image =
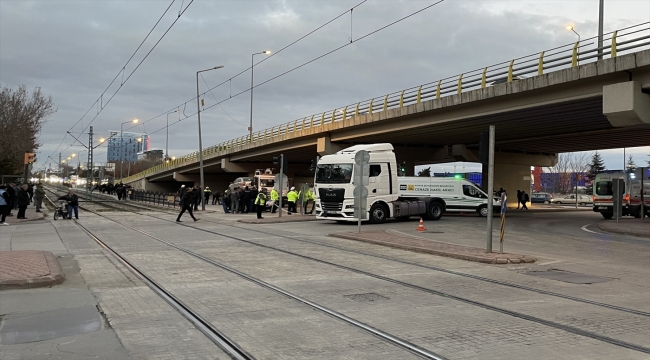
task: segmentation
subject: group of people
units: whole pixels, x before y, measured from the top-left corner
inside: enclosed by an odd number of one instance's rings
[[[264,186],[260,191],[256,186],[234,186],[231,184],[224,192],[218,191],[212,192],[208,186],[203,191],[199,186],[189,187],[182,185],[176,194],[180,199],[180,204],[181,210],[176,221],[181,222],[181,218],[184,213],[188,212],[194,221],[198,221],[193,212],[198,211],[198,207],[205,198],[205,204],[210,204],[210,197],[212,197],[212,205],[222,205],[224,213],[246,213],[253,212],[257,214],[257,218],[262,219],[262,213],[269,211],[274,214],[278,211],[280,195],[277,190],[273,189],[269,192]],[[291,187],[287,195],[288,210],[287,214],[297,213],[297,205],[301,197],[300,192],[296,191],[295,187]],[[314,201],[314,194],[308,189],[305,194],[304,199],[305,205]],[[313,213],[314,205],[312,204],[311,210],[305,213],[309,214]]]
[[[105,184],[96,184],[90,191],[98,190],[102,194],[106,193],[109,195],[117,195],[118,200],[126,200],[128,194],[131,187],[130,185],[126,184],[119,183],[115,184],[111,183]]]
[[[30,183],[10,182],[9,184],[0,184],[0,225],[8,225],[5,218],[14,216],[12,210],[18,210],[16,217],[18,219],[26,219],[25,213],[27,208],[30,204],[34,203],[36,208],[36,212],[41,212],[42,202],[45,196],[45,192],[41,183],[36,184]]]
[[[517,190],[517,209],[528,210],[526,203],[530,201],[530,198],[528,194],[523,190]],[[495,192],[495,194],[499,197],[503,199],[502,201],[505,202],[507,198],[506,196],[507,192],[502,188],[498,189],[500,190]]]

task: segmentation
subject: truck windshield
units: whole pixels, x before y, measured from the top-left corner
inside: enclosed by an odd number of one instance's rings
[[[319,164],[317,168],[316,177],[316,183],[350,183],[352,174],[353,164]]]
[[[260,179],[260,187],[274,187],[274,179]]]

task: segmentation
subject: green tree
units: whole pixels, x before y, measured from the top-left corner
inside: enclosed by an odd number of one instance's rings
[[[419,177],[431,177],[431,168],[429,167],[425,169],[419,171],[417,175]]]
[[[25,86],[21,85],[18,89],[12,89],[4,86],[0,86],[0,135],[0,174],[19,174],[23,172],[23,166],[24,152],[35,152],[41,145],[38,141],[38,136],[47,117],[55,112],[52,99],[42,94],[40,88],[35,88],[30,95]]]
[[[586,174],[586,178],[589,183],[586,187],[586,193],[592,196],[593,192],[593,183],[595,179],[595,175],[606,170],[603,159],[598,152],[595,152],[593,156],[589,165],[589,169]]]
[[[630,154],[626,165],[627,171],[629,173],[633,173],[637,168],[637,167],[633,159],[633,156],[631,155]]]

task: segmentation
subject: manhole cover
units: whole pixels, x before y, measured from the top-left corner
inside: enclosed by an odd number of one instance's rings
[[[527,272],[526,274],[533,276],[577,284],[590,284],[595,283],[606,282],[612,280],[611,278],[607,278],[587,275],[577,273],[569,272],[558,270],[550,270],[546,271],[537,271]]]
[[[344,295],[344,297],[354,301],[361,302],[371,302],[373,301],[389,299],[389,298],[380,295],[375,293],[365,293],[361,294],[358,294]]]

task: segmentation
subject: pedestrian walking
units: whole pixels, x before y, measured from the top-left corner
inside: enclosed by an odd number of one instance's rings
[[[6,221],[6,217],[10,210],[9,208],[10,200],[9,194],[8,194],[6,185],[0,185],[0,226],[4,226],[9,225]]]
[[[185,191],[182,198],[181,199],[182,208],[176,220],[176,222],[182,222],[181,219],[182,215],[187,211],[195,222],[200,220],[194,217],[192,209],[195,205],[195,202],[193,192],[191,191]]]
[[[262,213],[265,209],[265,206],[267,198],[266,192],[267,192],[266,188],[262,188],[262,191],[257,194],[255,201],[257,217],[257,219],[263,219],[262,214]]]
[[[236,189],[231,190],[230,196],[231,204],[231,212],[236,214],[239,210],[240,195],[239,194],[238,188],[234,188]]]
[[[522,191],[521,199],[522,209],[523,210],[528,210],[528,208],[526,204],[529,200],[529,198],[528,194],[524,191]]]
[[[520,207],[522,196],[522,192],[521,190],[517,190],[517,209],[521,208]]]
[[[251,209],[250,211],[255,212],[257,207],[256,200],[259,193],[259,192],[256,186],[253,186],[250,192],[251,196],[249,205]]]
[[[68,190],[68,191],[67,195],[62,196],[57,199],[59,200],[63,200],[67,202],[67,207],[68,217],[67,217],[69,220],[72,219],[72,214],[74,210],[75,219],[79,219],[78,214],[78,195],[74,194],[72,190]]]
[[[27,184],[23,184],[18,191],[17,198],[18,209],[19,209],[17,216],[17,219],[26,219],[25,214],[26,209],[27,207],[30,203],[29,195],[27,191],[28,190],[28,186]]]
[[[34,190],[34,194],[35,202],[36,212],[41,212],[42,204],[42,202],[45,196],[45,192],[42,183],[37,183],[36,187]]]
[[[125,190],[122,184],[121,183],[117,185],[115,189],[115,193],[117,194],[118,200],[121,200],[126,197],[124,195]]]
[[[221,192],[217,190],[217,191],[214,192],[212,198],[212,205],[221,204]]]
[[[223,199],[219,199],[219,201],[223,208],[225,214],[226,213],[230,213],[229,209],[228,208],[229,201],[230,199],[228,195],[226,195]],[[226,191],[225,194],[228,194],[228,191]],[[217,193],[220,194],[220,192]]]
[[[16,209],[17,205],[16,196],[16,191],[15,184],[14,182],[10,182],[6,189],[7,192],[9,196],[9,211],[7,215],[7,216],[11,217],[14,216],[12,212],[13,209]]]
[[[291,216],[292,212],[297,212],[296,203],[299,197],[298,193],[296,192],[295,187],[291,187],[289,192],[287,194],[288,205],[287,210],[287,214]]]
[[[314,210],[315,204],[315,199],[314,194],[309,187],[306,191],[305,198],[305,214],[312,214]],[[308,208],[310,203],[312,204],[311,210],[308,213],[307,210]]]

